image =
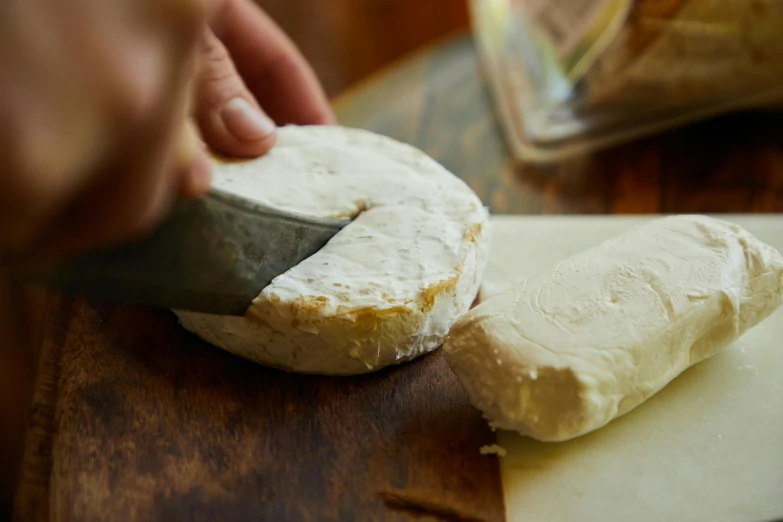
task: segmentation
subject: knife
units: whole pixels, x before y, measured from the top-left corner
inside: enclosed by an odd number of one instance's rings
[[[318,251],[351,220],[347,219],[323,219],[286,212],[214,188],[199,200],[178,203],[163,224],[142,240],[110,249],[96,252],[67,263],[39,270],[30,275],[31,280],[53,289],[72,291],[107,300],[224,315],[243,315],[253,300],[274,279]]]

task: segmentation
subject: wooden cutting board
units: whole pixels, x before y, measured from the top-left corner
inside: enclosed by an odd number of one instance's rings
[[[500,460],[508,522],[569,522],[590,521],[617,522],[759,522],[783,517],[783,308],[772,316],[715,357],[690,369],[643,405],[599,431],[566,443],[540,443],[509,432],[499,432],[497,442],[509,452]],[[563,259],[650,218],[590,217],[495,217],[493,247],[481,297],[486,299],[516,281],[553,266]],[[725,216],[783,252],[783,216]]]
[[[15,521],[87,522],[92,521],[228,522],[373,521],[456,520],[499,522],[504,518],[498,461],[479,455],[479,446],[494,442],[494,436],[469,402],[439,353],[369,375],[339,378],[287,374],[243,360],[206,344],[180,327],[172,313],[61,296],[52,302],[44,320],[45,331],[20,484],[15,507]]]

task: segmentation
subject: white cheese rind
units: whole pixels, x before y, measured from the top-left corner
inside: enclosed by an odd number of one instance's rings
[[[287,127],[280,129],[277,144],[269,154],[255,161],[220,164],[215,173],[214,186],[292,212],[322,217],[358,216],[317,253],[274,280],[256,299],[244,317],[224,317],[176,310],[183,325],[210,343],[257,362],[295,372],[323,374],[359,374],[416,357],[439,347],[453,323],[468,310],[478,291],[489,249],[489,215],[472,189],[425,154],[412,147],[366,131],[336,127]]]
[[[534,276],[472,309],[455,325],[444,346],[447,361],[467,391],[469,397],[495,428],[514,430],[541,441],[563,441],[594,431],[641,404],[689,367],[713,355],[771,314],[781,303],[783,292],[783,258],[777,250],[763,243],[737,225],[705,216],[676,216],[654,220],[561,262],[555,269]]]

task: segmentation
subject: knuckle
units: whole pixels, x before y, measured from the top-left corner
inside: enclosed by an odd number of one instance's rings
[[[202,81],[208,84],[221,83],[231,80],[236,77],[237,74],[229,62],[221,60],[215,60],[209,59],[204,62],[201,77]]]
[[[213,54],[208,56],[202,61],[198,87],[202,102],[210,109],[222,104],[235,97],[244,95],[246,90],[244,83],[238,74],[228,54],[224,50],[222,55]]]
[[[107,110],[111,116],[123,123],[132,123],[141,122],[155,116],[167,94],[167,81],[176,65],[173,61],[166,58],[164,54],[159,52],[159,48],[146,41],[137,41],[117,54],[115,66],[103,72],[103,82],[96,87],[101,90],[107,105]]]
[[[155,108],[163,98],[163,92],[153,91],[155,92],[145,91],[144,86],[139,84],[139,82],[133,80],[121,86],[116,90],[107,110],[111,120],[120,123],[123,127],[129,125],[138,125],[142,124],[155,116]]]

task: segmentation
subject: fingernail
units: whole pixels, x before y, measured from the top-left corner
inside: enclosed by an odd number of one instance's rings
[[[221,116],[224,124],[229,133],[239,140],[244,141],[255,141],[266,137],[273,133],[276,129],[275,123],[253,105],[243,98],[237,96],[224,105],[221,111]]]

